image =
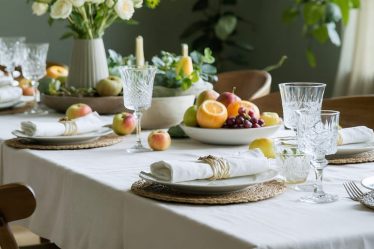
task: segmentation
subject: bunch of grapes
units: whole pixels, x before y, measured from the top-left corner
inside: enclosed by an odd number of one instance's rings
[[[264,121],[261,119],[257,119],[254,114],[254,112],[250,110],[247,112],[245,108],[241,107],[240,107],[238,111],[238,115],[234,117],[229,117],[225,122],[222,127],[223,128],[234,128],[232,129],[241,128],[259,128],[263,126],[264,126]]]

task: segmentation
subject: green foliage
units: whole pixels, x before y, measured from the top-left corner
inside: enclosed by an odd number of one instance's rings
[[[178,75],[176,72],[176,67],[179,62],[181,57],[169,52],[161,51],[161,54],[158,56],[154,56],[152,59],[153,64],[158,68],[158,72],[155,78],[155,85],[159,86],[163,86],[169,88],[181,88],[182,90],[186,90],[192,86],[192,84],[196,82],[200,79],[209,82],[213,82],[217,81],[217,71],[216,67],[212,65],[215,61],[215,59],[212,54],[212,51],[208,48],[204,48],[204,54],[197,51],[192,51],[190,54],[193,64],[193,70],[192,74],[188,76],[184,76],[181,71]]]
[[[337,25],[341,23],[345,25],[349,22],[349,15],[351,9],[360,7],[360,0],[294,0],[293,5],[286,9],[283,13],[282,20],[287,23],[290,23],[300,16],[304,22],[302,29],[302,33],[308,39],[308,45],[306,53],[306,57],[308,62],[311,67],[316,67],[317,63],[317,60],[312,48],[313,41],[322,44],[329,42],[337,46],[341,46],[341,40],[337,29]]]
[[[203,19],[191,23],[183,32],[179,37],[183,40],[191,40],[191,47],[196,50],[202,52],[205,47],[209,46],[217,57],[219,58],[218,63],[229,61],[239,64],[247,63],[243,54],[249,52],[253,49],[252,45],[245,41],[237,39],[238,30],[240,24],[248,24],[248,22],[243,18],[232,12],[232,6],[237,5],[238,1],[236,0],[220,0],[216,1],[202,0],[196,0],[192,7],[192,11],[201,13],[203,15]],[[237,53],[233,56],[225,56],[224,51],[230,47],[236,48]],[[223,67],[219,63],[217,67]]]
[[[175,125],[177,126],[173,126],[169,128],[167,132],[168,132],[171,137],[172,138],[181,139],[185,138],[189,138],[188,137],[180,126],[181,125]]]

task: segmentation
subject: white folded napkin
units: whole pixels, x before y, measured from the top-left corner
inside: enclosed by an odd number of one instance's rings
[[[338,146],[339,145],[351,144],[358,143],[362,143],[372,141],[374,141],[374,134],[373,130],[365,126],[358,126],[356,127],[346,128],[339,130]]]
[[[186,161],[174,160],[165,160],[156,162],[150,165],[151,174],[155,177],[161,180],[173,182],[173,183],[178,182],[189,181],[199,179],[207,179],[213,177],[213,171],[210,165],[201,161],[195,160]],[[241,154],[238,156],[225,157],[224,159],[228,162],[229,168],[229,173],[230,177],[234,177],[257,174],[269,170],[269,161],[258,148]]]
[[[13,77],[2,75],[0,75],[0,87],[7,86],[14,86],[16,82],[17,84],[19,83],[12,78]]]
[[[21,129],[26,135],[31,136],[38,137],[57,136],[61,136],[65,134],[68,128],[64,124],[60,122],[49,122],[29,121],[21,122]],[[80,134],[95,131],[99,129],[103,126],[103,122],[97,112],[93,112],[85,116],[72,120],[75,124],[76,128],[76,134]]]
[[[4,87],[0,87],[0,103],[4,103],[18,100],[21,98],[22,94],[22,89],[18,87],[10,86],[2,86]]]

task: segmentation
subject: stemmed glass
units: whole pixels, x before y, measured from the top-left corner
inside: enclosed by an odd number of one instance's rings
[[[148,109],[151,106],[154,78],[157,71],[156,67],[147,65],[148,66],[126,66],[120,67],[120,71],[123,82],[123,90],[124,104],[127,109],[134,110],[134,113],[137,119],[137,124],[136,128],[137,140],[136,145],[126,150],[131,153],[152,151],[149,149],[145,148],[142,144],[140,136],[141,128],[141,119],[144,111]]]
[[[14,76],[16,66],[20,65],[20,64],[22,60],[22,45],[25,41],[25,37],[1,37],[0,42],[0,48],[1,57],[0,55],[1,60],[0,63],[5,66],[5,70],[8,72],[10,77],[13,78]]]
[[[23,44],[24,51],[23,62],[21,63],[23,76],[27,79],[31,80],[31,85],[34,89],[33,90],[34,103],[33,107],[29,110],[24,113],[26,114],[47,114],[48,112],[40,108],[38,104],[39,100],[38,88],[39,82],[38,84],[38,80],[42,79],[46,73],[46,63],[47,55],[49,44],[47,43],[36,43],[34,44]]]
[[[299,149],[305,153],[312,155],[311,166],[314,168],[316,177],[316,182],[314,186],[314,193],[310,196],[302,197],[300,200],[304,202],[315,203],[327,203],[336,201],[338,198],[336,195],[328,194],[323,191],[322,183],[323,177],[323,169],[327,166],[328,162],[324,156],[336,153],[337,149],[339,118],[340,113],[337,111],[327,110],[323,110],[319,112],[307,110],[300,110],[296,112],[299,120],[297,128],[297,140]]]
[[[291,129],[295,131],[297,127],[298,119],[295,111],[302,109],[307,109],[313,111],[320,111],[321,109],[324,91],[327,84],[321,83],[304,83],[302,82],[298,83],[285,83],[279,84],[279,86],[282,102],[284,123],[285,127]]]

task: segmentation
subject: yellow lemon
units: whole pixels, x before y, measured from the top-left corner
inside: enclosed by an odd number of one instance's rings
[[[249,149],[255,149],[257,148],[261,150],[266,157],[271,158],[275,158],[275,153],[273,145],[273,140],[269,138],[260,138],[252,141],[249,146]]]
[[[264,126],[270,126],[279,124],[281,120],[278,114],[274,112],[263,112],[260,117],[263,121],[264,119]]]
[[[213,100],[206,100],[198,107],[197,112],[196,119],[197,117],[197,123],[203,128],[221,128],[227,118],[227,111],[225,106],[221,103],[217,101]]]

